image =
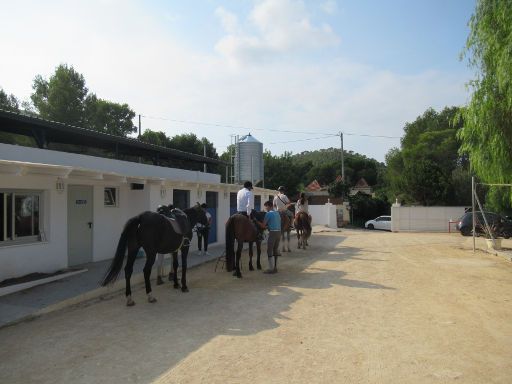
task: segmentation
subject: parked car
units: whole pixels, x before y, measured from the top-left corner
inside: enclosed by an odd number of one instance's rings
[[[365,228],[371,230],[376,229],[387,230],[391,231],[391,216],[380,216],[372,220],[367,221],[365,224]]]
[[[512,237],[512,222],[504,218],[499,214],[492,212],[484,212],[487,222],[489,226],[499,228],[499,236],[506,238]],[[463,236],[469,236],[472,234],[473,220],[473,212],[466,212],[459,220],[457,224],[457,228]],[[485,223],[482,212],[476,211],[476,217],[475,230],[477,235],[480,235],[484,233],[484,229]]]

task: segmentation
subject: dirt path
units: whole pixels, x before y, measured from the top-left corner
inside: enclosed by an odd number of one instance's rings
[[[134,294],[137,306],[126,308],[122,296],[55,313],[36,320],[0,330],[0,383],[360,383],[512,383],[512,264],[484,253],[473,254],[461,248],[467,240],[455,235],[401,234],[359,231],[315,235],[308,251],[295,251],[280,258],[280,274],[270,276],[244,269],[243,280],[233,279],[228,273],[214,272],[212,263],[191,270],[188,295],[175,291],[169,286],[155,288],[156,304],[148,304],[140,287]]]

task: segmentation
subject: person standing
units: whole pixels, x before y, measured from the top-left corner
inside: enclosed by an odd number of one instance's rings
[[[279,246],[281,235],[281,217],[279,212],[273,210],[273,202],[268,201],[264,203],[264,207],[267,213],[265,215],[264,221],[259,225],[263,228],[268,229],[269,233],[267,244],[268,268],[264,273],[273,274],[277,272],[277,258]]]
[[[202,203],[201,207],[204,211],[206,215],[208,223],[205,225],[198,223],[196,225],[196,229],[198,240],[198,254],[202,256],[211,256],[208,252],[208,246],[209,234],[212,218],[211,214],[207,210],[207,203]],[[202,243],[204,243],[204,251],[202,251]]]

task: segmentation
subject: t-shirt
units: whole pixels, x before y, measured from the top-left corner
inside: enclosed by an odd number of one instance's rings
[[[265,214],[264,220],[264,224],[266,224],[269,231],[281,231],[281,218],[279,212],[275,211],[270,211]]]
[[[254,196],[250,189],[244,188],[243,188],[237,192],[237,211],[240,212],[246,212],[249,216],[254,206]]]
[[[286,205],[290,203],[288,197],[284,194],[279,193],[274,199],[273,202],[274,207],[278,209],[279,210],[284,210],[286,209]]]

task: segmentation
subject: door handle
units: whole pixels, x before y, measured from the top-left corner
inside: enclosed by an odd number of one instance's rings
[[[92,222],[88,222],[87,224],[91,230],[92,227],[93,222],[92,224]]]

